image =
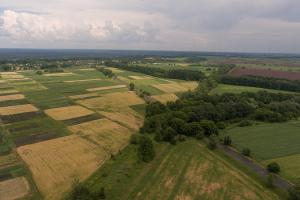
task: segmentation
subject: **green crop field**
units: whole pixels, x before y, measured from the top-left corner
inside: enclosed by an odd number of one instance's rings
[[[300,147],[299,143],[300,137],[299,131],[300,125],[300,121],[290,121],[292,122],[280,123],[264,123],[247,127],[237,127],[229,129],[222,133],[224,135],[230,135],[233,141],[233,145],[240,150],[243,148],[249,148],[255,158],[263,164],[266,165],[273,161],[278,162],[282,168],[282,175],[292,181],[300,178]]]
[[[265,91],[269,92],[278,93],[293,93],[291,92],[279,90],[276,90],[260,88],[256,87],[240,86],[235,85],[219,84],[216,88],[211,91],[212,94],[216,94],[231,93],[251,92]]]
[[[245,174],[235,167],[221,156],[210,151],[203,144],[193,140],[188,140],[176,145],[156,144],[156,158],[149,164],[138,162],[136,158],[135,145],[129,145],[121,154],[117,155],[114,159],[107,162],[84,183],[93,191],[97,191],[104,186],[106,193],[108,199],[279,199],[276,195],[266,189],[253,179]]]

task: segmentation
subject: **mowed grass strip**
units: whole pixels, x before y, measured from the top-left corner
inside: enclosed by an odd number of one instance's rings
[[[63,72],[61,73],[55,73],[43,74],[43,76],[51,77],[54,76],[52,77],[59,76],[70,76],[75,74],[71,72]]]
[[[158,95],[150,96],[155,100],[165,104],[166,103],[171,101],[175,101],[179,98],[174,94],[170,93],[171,94],[166,94]]]
[[[26,197],[29,193],[30,189],[29,185],[27,181],[24,177],[18,177],[16,178],[15,178],[0,182],[0,194],[1,200],[9,200],[20,199]]]
[[[70,106],[64,107],[56,108],[45,110],[45,113],[51,117],[56,120],[66,120],[71,119],[93,114],[94,112],[83,107],[78,105],[72,105],[74,106]]]
[[[10,115],[20,114],[22,113],[35,112],[39,110],[34,106],[31,104],[26,104],[24,105],[19,105],[3,107],[0,107],[0,115],[5,115],[3,116]]]
[[[84,82],[95,81],[99,81],[103,79],[98,78],[96,79],[87,79],[75,80],[63,81],[66,83],[71,83]]]
[[[87,93],[87,94],[73,95],[68,97],[75,100],[78,99],[84,99],[85,98],[96,97],[100,95],[97,93]]]
[[[294,154],[294,155],[276,158],[268,160],[262,162],[266,167],[269,163],[276,162],[280,165],[281,170],[280,175],[293,182],[296,184],[297,184],[300,178],[300,154]]]
[[[179,83],[174,82],[170,83],[158,84],[151,85],[154,87],[166,93],[171,93],[184,92],[186,91],[195,89],[197,87],[197,83],[194,82],[190,83]]]
[[[271,200],[279,199],[277,195],[265,188],[257,182],[229,163],[220,156],[208,150],[205,145],[200,144],[194,140],[189,140],[179,143],[175,146],[160,143],[155,145],[156,149],[156,156],[154,160],[149,163],[137,162],[136,148],[134,145],[130,145],[120,154],[115,157],[115,159],[107,162],[84,183],[93,191],[98,191],[101,187],[105,188],[107,199],[113,200],[124,199],[130,199],[134,200],[141,199],[158,199],[156,200],[173,199],[220,199]]]
[[[14,95],[10,95],[0,96],[0,102],[7,101],[16,100],[20,100],[25,98],[26,97],[22,94],[12,94]]]
[[[237,127],[230,129],[222,134],[229,135],[232,139],[234,145],[239,149],[245,148],[249,148],[253,154],[257,159],[262,160],[270,159],[278,157],[282,157],[294,154],[300,154],[300,144],[299,146],[300,136],[299,131],[300,125],[300,121],[290,121],[292,122],[278,123],[262,123],[262,124],[245,127]]]
[[[108,90],[113,89],[125,88],[128,86],[124,85],[116,85],[112,86],[100,87],[87,89],[87,91],[91,92],[98,91]]]

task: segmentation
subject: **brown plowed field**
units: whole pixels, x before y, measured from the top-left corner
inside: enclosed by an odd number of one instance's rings
[[[265,69],[246,68],[234,68],[229,74],[232,76],[238,77],[243,76],[257,76],[264,77],[277,78],[291,80],[300,80],[300,73],[296,72],[281,71]]]

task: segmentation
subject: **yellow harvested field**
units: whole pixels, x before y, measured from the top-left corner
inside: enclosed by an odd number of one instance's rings
[[[140,115],[130,108],[120,111],[110,112],[100,111],[99,113],[105,117],[113,121],[115,121],[122,125],[127,127],[136,131],[143,125],[143,120],[144,120],[143,116]]]
[[[100,87],[87,89],[87,91],[91,92],[96,91],[100,91],[114,89],[125,88],[128,86],[124,85],[113,85],[115,86],[110,86]]]
[[[24,95],[20,94],[14,94],[12,95],[0,96],[0,102],[14,100],[18,100],[23,99],[26,97]]]
[[[0,199],[3,200],[13,200],[22,198],[26,197],[29,193],[30,189],[29,185],[27,181],[24,177],[18,177],[16,178],[15,178],[0,182]]]
[[[95,120],[71,126],[68,127],[69,130],[74,133],[86,139],[92,143],[95,144],[103,149],[108,153],[110,154],[114,154],[118,152],[118,151],[126,146],[130,137],[133,132],[127,128],[119,124],[108,119],[98,119],[100,120]]]
[[[75,106],[71,106],[56,108],[45,110],[45,113],[51,117],[56,120],[66,120],[80,117],[88,115],[95,113],[94,112],[83,107],[78,105],[73,105]]]
[[[47,77],[56,76],[66,76],[75,75],[71,72],[66,72],[62,73],[54,73],[44,74],[44,76],[49,76]]]
[[[0,83],[6,83],[6,81],[4,80],[0,80]]]
[[[78,103],[86,107],[93,109],[108,110],[119,111],[120,108],[123,108],[132,105],[142,104],[145,103],[144,101],[133,92],[132,91],[128,91],[126,92],[119,92],[106,94],[99,97],[81,100],[78,101]]]
[[[166,94],[151,96],[151,97],[157,101],[161,102],[162,103],[166,103],[170,101],[176,101],[178,98],[175,94],[171,93],[170,94]]]
[[[93,68],[85,68],[81,69],[77,69],[80,71],[95,71],[95,69]]]
[[[104,69],[109,69],[110,70],[114,73],[121,73],[125,71],[112,67],[107,67]]]
[[[83,82],[95,81],[99,81],[103,79],[98,78],[96,79],[90,79],[76,80],[64,81],[64,83],[70,83]]]
[[[30,104],[25,104],[23,105],[19,105],[3,107],[0,107],[0,115],[11,115],[24,113],[31,112],[35,112],[39,110],[34,106]]]
[[[0,72],[0,75],[15,75],[19,73],[16,72]]]
[[[154,79],[152,77],[148,76],[128,76],[132,79],[137,80],[150,79]]]
[[[197,83],[195,82],[178,83],[177,83],[173,82],[174,83],[159,84],[151,85],[154,87],[166,93],[170,93],[183,92],[190,90],[192,90],[196,88],[197,87]]]
[[[45,199],[54,199],[52,200],[60,199],[65,192],[69,190],[76,179],[83,180],[90,176],[108,157],[107,153],[97,145],[90,142],[76,135],[69,136],[60,138],[37,143],[30,145],[19,147],[17,150],[18,153],[28,166],[39,189],[45,197]]]
[[[0,95],[3,94],[9,94],[14,93],[18,93],[18,91],[13,89],[11,90],[6,90],[0,91]]]
[[[5,79],[22,79],[26,78],[22,75],[18,74],[9,74],[5,75],[1,75],[2,78]]]
[[[131,80],[125,77],[121,76],[117,76],[117,79],[122,80],[120,81],[130,82]]]
[[[96,97],[100,95],[97,93],[86,93],[88,94],[77,95],[69,96],[69,98],[74,99],[81,99],[91,97]]]

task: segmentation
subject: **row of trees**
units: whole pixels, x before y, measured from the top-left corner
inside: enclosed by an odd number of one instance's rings
[[[169,78],[185,80],[190,80],[197,81],[202,79],[205,78],[205,74],[200,71],[184,69],[171,69],[169,70],[161,68],[155,67],[145,67],[134,65],[130,65],[126,63],[122,62],[106,61],[105,64],[106,66],[111,67],[122,68],[120,69],[136,72],[154,76],[164,78]]]
[[[271,78],[262,77],[248,76],[236,77],[225,75],[227,76],[223,76],[220,78],[220,82],[226,84],[238,85],[249,86],[265,88],[269,89],[282,90],[297,92],[300,92],[300,81],[294,80],[287,80]]]

